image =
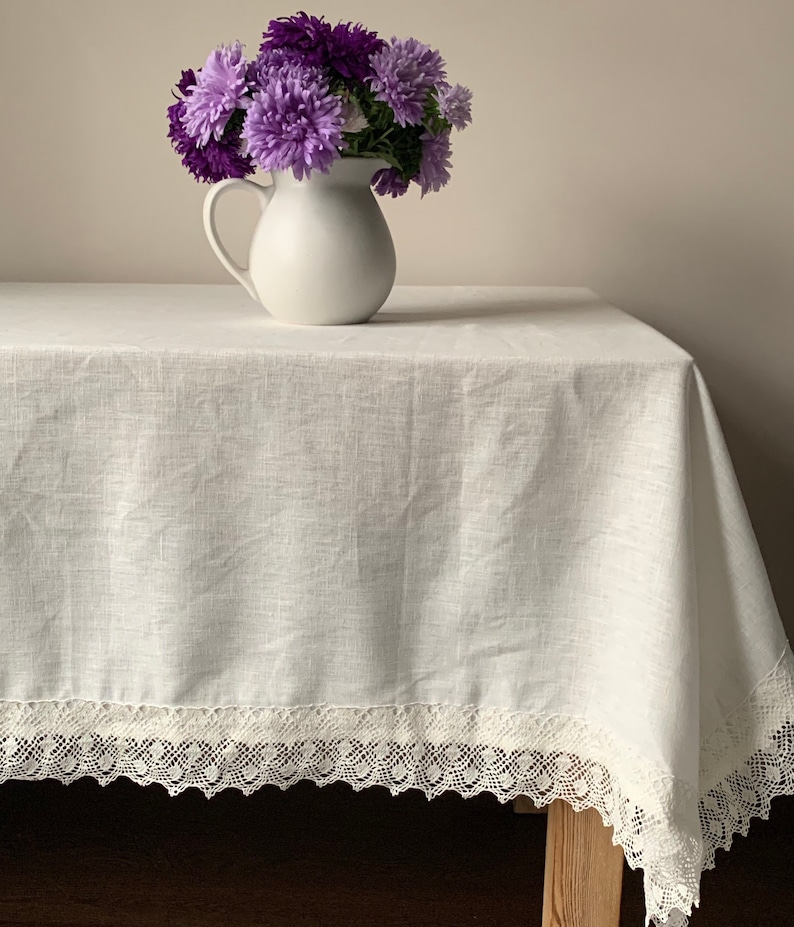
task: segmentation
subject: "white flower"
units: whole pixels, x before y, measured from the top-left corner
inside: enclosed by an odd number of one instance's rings
[[[363,130],[369,126],[368,122],[357,102],[352,97],[342,101],[341,119],[342,117],[342,131],[347,134],[353,134]]]

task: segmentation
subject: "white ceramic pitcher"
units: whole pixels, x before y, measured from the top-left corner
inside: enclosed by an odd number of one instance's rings
[[[284,323],[311,325],[333,325],[365,322],[380,309],[393,287],[396,270],[395,252],[389,229],[370,185],[375,173],[389,165],[377,159],[352,157],[335,160],[328,174],[313,171],[309,179],[297,180],[291,171],[272,172],[273,184],[266,187],[245,179],[228,179],[215,184],[207,194],[204,206],[204,226],[209,242],[222,264],[273,317]],[[262,211],[250,244],[248,268],[239,267],[219,238],[214,215],[219,197],[233,188],[255,193]]]

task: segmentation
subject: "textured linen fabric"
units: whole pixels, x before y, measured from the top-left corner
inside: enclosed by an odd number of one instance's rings
[[[68,737],[91,737],[76,719],[103,706],[128,706],[131,722],[113,729],[121,739],[136,738],[134,712],[162,710],[147,738],[172,709],[190,713],[194,760],[210,739],[254,747],[254,734],[238,734],[245,712],[276,710],[286,743],[319,736],[313,726],[322,711],[358,711],[332,716],[348,732],[331,739],[347,745],[369,710],[369,745],[396,741],[388,710],[442,712],[448,743],[501,751],[542,750],[603,769],[623,798],[670,834],[659,860],[636,833],[626,857],[654,872],[648,885],[650,915],[677,918],[696,901],[706,818],[728,831],[711,841],[721,846],[744,821],[704,813],[704,783],[715,789],[792,721],[791,656],[706,387],[690,355],[653,330],[581,288],[398,288],[368,325],[321,328],[278,325],[238,287],[79,285],[0,286],[0,611],[0,699],[4,705],[9,775],[74,775],[81,769],[36,762],[12,766],[27,725],[39,735],[67,737],[52,711],[72,711]],[[504,798],[531,787],[514,776],[498,788],[468,759],[470,790],[488,787]],[[727,737],[724,727],[760,688],[769,698]],[[621,838],[615,810],[593,801]],[[552,800],[555,772],[550,779],[533,797]],[[222,763],[212,754],[215,782],[223,782]],[[293,756],[290,775],[310,774]]]

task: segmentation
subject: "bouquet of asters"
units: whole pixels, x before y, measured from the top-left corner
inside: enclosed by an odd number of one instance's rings
[[[202,69],[182,71],[175,103],[168,108],[169,138],[182,162],[198,181],[213,182],[250,175],[258,168],[266,172],[292,170],[297,179],[308,178],[313,170],[326,174],[335,160],[345,156],[380,159],[390,165],[373,176],[374,192],[400,197],[415,182],[424,194],[439,190],[449,180],[452,129],[461,130],[471,122],[471,90],[447,81],[446,66],[439,52],[413,38],[384,40],[359,24],[343,23],[333,26],[322,18],[302,12],[270,22],[256,57],[248,60],[239,41],[212,51]]]

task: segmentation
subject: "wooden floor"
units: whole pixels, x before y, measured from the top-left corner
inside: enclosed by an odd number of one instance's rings
[[[540,927],[544,862],[545,816],[517,814],[488,795],[465,801],[452,793],[430,802],[416,792],[393,798],[382,788],[356,793],[342,784],[319,789],[305,782],[285,792],[266,788],[249,799],[231,790],[208,801],[196,791],[171,799],[160,787],[140,788],[123,780],[103,789],[89,779],[66,788],[56,783],[8,783],[0,787],[0,926],[8,927],[337,927]],[[702,905],[692,918],[692,927],[781,927],[794,924],[794,800],[778,799],[769,822],[755,822],[747,839],[738,838],[732,852],[718,855],[718,868],[704,876]],[[644,920],[641,874],[626,870],[620,927],[642,927]]]

